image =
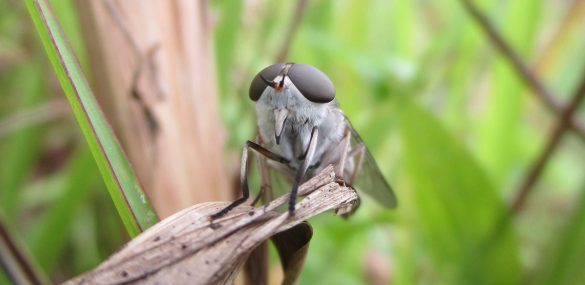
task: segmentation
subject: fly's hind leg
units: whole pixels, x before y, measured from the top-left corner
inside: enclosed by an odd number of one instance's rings
[[[348,156],[351,157],[357,156],[357,160],[355,163],[354,168],[351,175],[350,174],[349,183],[352,186],[355,182],[359,173],[360,173],[366,148],[364,144],[363,143],[359,143],[350,150]]]
[[[241,198],[239,198],[220,211],[210,216],[210,219],[213,220],[221,217],[227,214],[231,210],[245,202],[249,198],[250,194],[248,183],[249,161],[248,157],[251,150],[253,150],[268,159],[276,161],[283,164],[288,164],[289,160],[279,155],[274,153],[263,147],[251,141],[247,141],[245,146],[243,150],[242,157],[240,173],[240,182],[242,187],[243,195]]]
[[[243,150],[241,162],[240,177],[240,183],[242,187],[243,195],[242,197],[234,201],[226,207],[220,211],[210,216],[210,219],[213,220],[221,217],[225,215],[234,208],[240,205],[246,201],[249,197],[249,189],[247,175],[249,170],[249,166],[248,159],[249,149],[246,145]]]
[[[340,160],[338,161],[340,168],[341,177],[343,177],[345,171],[347,158],[352,158],[357,156],[357,162],[356,160],[354,166],[349,177],[349,182],[342,178],[339,182],[343,183],[343,186],[348,186],[352,187],[356,181],[357,177],[360,172],[363,161],[363,157],[365,153],[365,147],[363,143],[359,143],[350,149],[348,144],[344,149],[344,154]],[[345,218],[349,218],[359,207],[361,203],[359,197],[355,204],[348,208],[341,208],[336,210],[336,214],[340,215]]]
[[[346,161],[347,159],[350,146],[351,135],[348,129],[346,129],[345,134],[343,138],[340,143],[342,156],[334,163],[334,169],[336,177],[338,181],[337,182],[345,185],[347,181],[345,181],[344,177],[344,173],[346,165]]]
[[[261,198],[264,204],[267,199],[272,201],[273,191],[272,193],[271,171],[267,164],[266,159],[263,157],[258,156],[257,158],[259,168],[261,184],[259,192],[250,205],[255,206]]]

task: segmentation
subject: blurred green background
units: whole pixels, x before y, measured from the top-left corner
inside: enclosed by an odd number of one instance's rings
[[[311,220],[315,232],[300,284],[583,284],[585,256],[585,141],[568,130],[524,206],[507,229],[495,234],[496,223],[511,204],[527,174],[549,139],[557,117],[538,100],[505,58],[501,56],[457,0],[412,1],[382,0],[310,0],[290,48],[289,61],[307,63],[324,71],[334,81],[340,105],[360,133],[399,197],[399,207],[391,212],[367,201],[350,221],[326,214]],[[0,211],[35,259],[54,281],[62,281],[98,265],[128,239],[77,125],[71,115],[23,2],[0,0]],[[245,141],[255,136],[254,106],[246,94],[250,79],[262,68],[272,63],[283,43],[296,5],[296,1],[260,0],[239,1],[217,0],[209,2],[215,18],[215,45],[222,119],[230,137],[227,152],[238,153]],[[585,1],[479,0],[475,2],[499,32],[559,100],[567,103],[585,74]],[[88,61],[73,0],[52,0],[54,8],[84,68]],[[583,106],[576,116],[585,122]]]

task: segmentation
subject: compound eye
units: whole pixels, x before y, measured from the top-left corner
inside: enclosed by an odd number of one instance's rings
[[[264,91],[268,86],[266,82],[262,78],[262,77],[267,80],[270,81],[274,80],[279,74],[285,65],[281,63],[275,64],[269,66],[265,68],[256,75],[252,81],[249,90],[249,95],[250,99],[254,101],[258,101]]]
[[[307,99],[312,102],[319,103],[327,103],[332,101],[335,97],[335,89],[331,80],[321,71],[309,65],[303,64],[295,64],[290,67],[287,75],[295,86],[303,95]]]

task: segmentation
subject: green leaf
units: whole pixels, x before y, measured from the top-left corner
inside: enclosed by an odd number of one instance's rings
[[[551,239],[549,244],[550,252],[541,259],[542,261],[536,273],[535,284],[552,284],[556,285],[571,284],[577,284],[579,280],[584,280],[585,276],[585,271],[581,270],[585,262],[585,243],[582,242],[585,240],[585,188],[582,188],[579,200],[571,216],[564,227],[561,231],[559,236],[555,236]]]
[[[518,284],[520,276],[520,267],[516,239],[510,231],[505,231],[494,243],[490,243],[495,225],[504,209],[504,205],[492,184],[484,172],[462,144],[455,140],[435,117],[411,101],[411,98],[403,98],[395,104],[400,107],[395,109],[399,119],[397,126],[400,130],[404,152],[404,159],[410,191],[399,191],[401,204],[399,211],[414,212],[414,219],[423,245],[429,252],[434,262],[434,267],[444,284]]]
[[[67,41],[60,27],[58,22],[46,1],[42,0],[27,0],[26,4],[59,80],[94,157],[120,216],[130,235],[134,236],[156,223],[158,219],[141,188],[137,179],[121,147],[104,117],[72,50]]]

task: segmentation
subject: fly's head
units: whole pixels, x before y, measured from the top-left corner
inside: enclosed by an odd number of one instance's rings
[[[314,67],[305,64],[285,63],[274,64],[265,68],[256,75],[252,81],[249,90],[250,99],[256,102],[265,94],[288,95],[296,95],[301,96],[312,103],[318,104],[329,103],[335,98],[335,89],[330,79],[322,72]]]
[[[268,106],[274,114],[275,132],[276,143],[280,144],[280,137],[290,116],[291,117],[307,119],[319,116],[325,106],[335,99],[335,89],[330,79],[322,72],[314,67],[305,64],[285,63],[279,63],[266,67],[255,76],[249,88],[249,98],[255,102]]]

